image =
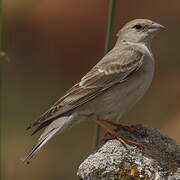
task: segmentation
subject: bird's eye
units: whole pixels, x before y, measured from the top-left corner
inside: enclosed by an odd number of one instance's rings
[[[132,27],[136,29],[138,30],[143,28],[142,27],[140,24],[139,24],[136,25]]]

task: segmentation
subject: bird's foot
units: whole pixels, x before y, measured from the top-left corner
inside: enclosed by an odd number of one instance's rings
[[[130,132],[133,134],[139,135],[144,137],[145,135],[145,134],[139,131],[132,126],[120,125],[122,124],[117,123],[107,120],[101,120],[103,121],[110,125],[114,126],[115,128],[116,126],[116,131],[122,130]]]
[[[132,145],[134,145],[138,147],[141,147],[141,145],[136,142],[131,140],[126,137],[121,136],[117,131],[117,130],[121,129],[132,132],[137,134],[141,134],[141,135],[143,134],[138,132],[138,131],[131,127],[130,128],[127,126],[120,125],[110,121],[104,120],[96,120],[97,123],[102,127],[107,130],[107,132],[104,137],[101,141],[102,142],[103,140],[103,142],[108,140],[115,139],[115,138],[119,140],[125,148],[127,148],[127,144]],[[117,129],[111,129],[108,125],[116,126]]]

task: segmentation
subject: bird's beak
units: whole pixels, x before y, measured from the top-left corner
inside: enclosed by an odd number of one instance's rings
[[[166,30],[166,28],[162,25],[157,23],[153,23],[149,28],[148,32],[152,33],[157,32],[162,30]]]

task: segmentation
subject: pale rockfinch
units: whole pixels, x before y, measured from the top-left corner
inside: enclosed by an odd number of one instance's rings
[[[132,142],[120,136],[113,130],[107,127],[110,122],[108,121],[119,121],[124,113],[128,111],[145,93],[150,85],[153,78],[154,70],[154,59],[150,47],[152,39],[157,33],[166,27],[147,19],[136,19],[126,24],[117,34],[118,39],[113,49],[109,52],[81,79],[79,83],[76,84],[46,112],[36,121],[30,125],[27,129],[39,125],[39,127],[35,130],[33,134],[45,127],[46,128],[38,140],[36,144],[23,160],[27,162],[38,152],[41,147],[55,135],[59,134],[65,129],[75,125],[81,121],[88,120],[93,120],[106,129],[110,133],[118,138],[123,144]]]

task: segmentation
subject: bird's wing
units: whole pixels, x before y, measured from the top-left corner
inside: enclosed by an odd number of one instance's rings
[[[107,60],[101,64],[99,63],[95,66],[82,78],[80,82],[76,84],[61,98],[46,112],[36,121],[27,128],[28,129],[38,124],[41,124],[35,132],[44,127],[48,125],[55,119],[61,116],[66,113],[70,112],[74,109],[78,107],[91,100],[109,88],[118,83],[122,82],[130,77],[130,74],[138,69],[143,63],[144,56],[142,52],[141,52],[136,48],[128,47],[121,51],[121,53],[116,58]]]

